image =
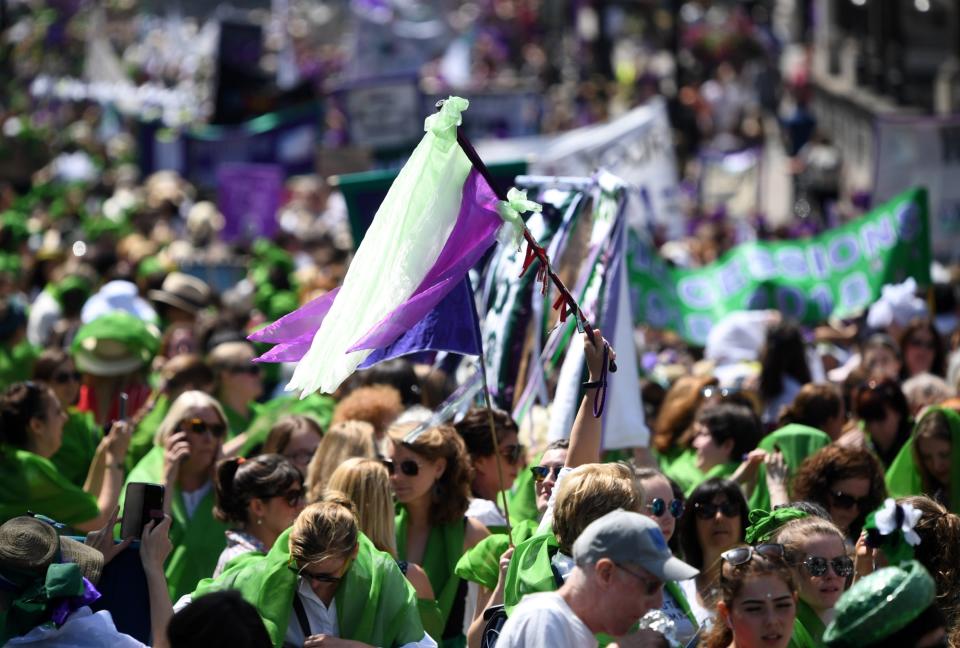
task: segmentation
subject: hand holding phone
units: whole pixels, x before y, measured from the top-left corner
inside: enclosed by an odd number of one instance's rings
[[[140,538],[144,527],[151,521],[159,525],[164,519],[163,501],[165,489],[164,485],[138,482],[127,483],[120,537],[124,539],[129,537]]]

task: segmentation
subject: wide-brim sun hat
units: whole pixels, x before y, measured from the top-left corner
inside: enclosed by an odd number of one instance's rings
[[[51,524],[29,516],[19,516],[0,525],[0,570],[7,568],[23,572],[31,572],[40,575],[45,574],[48,567],[55,562],[72,562],[78,565],[83,576],[96,585],[102,573],[104,559],[102,553],[94,548],[66,537],[60,537],[55,528]]]
[[[210,288],[203,280],[181,272],[172,272],[165,278],[160,289],[149,291],[148,296],[153,301],[171,306],[190,313],[196,313],[205,308],[209,305],[211,296]]]
[[[124,312],[115,312],[102,316],[80,328],[71,347],[71,351],[78,371],[96,376],[110,377],[128,374],[147,366],[158,351],[160,343],[160,333],[157,327]]]

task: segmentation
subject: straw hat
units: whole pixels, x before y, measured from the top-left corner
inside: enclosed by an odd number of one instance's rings
[[[0,525],[0,570],[9,569],[45,574],[48,567],[60,558],[65,562],[72,562],[78,564],[82,575],[95,584],[99,581],[103,567],[103,555],[98,550],[65,537],[59,537],[56,530],[51,524],[29,516],[19,516]]]
[[[209,305],[211,296],[210,288],[205,282],[198,278],[179,272],[172,272],[165,278],[160,289],[149,291],[148,295],[151,300],[178,308],[190,313],[196,313]]]

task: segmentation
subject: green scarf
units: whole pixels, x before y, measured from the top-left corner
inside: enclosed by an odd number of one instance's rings
[[[521,470],[507,496],[511,521],[516,525],[525,520],[537,521],[539,515],[536,499],[536,492],[532,472],[528,469]],[[542,456],[542,452],[531,465],[538,465]]]
[[[752,545],[769,541],[772,536],[782,527],[790,521],[807,517],[807,513],[793,507],[786,507],[770,511],[759,509],[751,510],[748,517],[750,524],[745,533],[745,542]]]
[[[182,495],[178,487],[166,495],[172,497],[172,523],[169,536],[174,548],[166,561],[165,569],[171,600],[176,601],[183,595],[193,591],[199,581],[213,573],[220,555],[226,545],[225,533],[228,527],[213,517],[214,492],[212,487],[198,505],[192,517],[188,516]],[[137,465],[128,476],[127,483],[134,482],[163,483],[163,462],[164,448],[155,446]]]
[[[822,638],[826,626],[816,613],[808,604],[801,600],[797,605],[797,612],[794,624],[794,630],[788,648],[824,648]]]
[[[126,460],[128,471],[132,469],[155,445],[155,435],[161,423],[169,410],[171,404],[166,395],[160,394],[156,398],[152,409],[138,423],[132,434]]]
[[[425,633],[417,609],[416,595],[390,555],[377,550],[364,535],[360,533],[357,556],[338,587],[335,597],[338,624],[342,638],[379,646],[395,646],[420,641]],[[213,591],[235,589],[256,608],[276,648],[282,647],[289,623],[297,584],[297,574],[290,569],[289,534],[289,529],[279,537],[267,556],[251,556],[241,561],[231,561],[230,567],[217,578],[202,580],[192,594],[193,599]]]
[[[74,525],[96,518],[100,513],[96,498],[69,481],[50,460],[25,450],[0,446],[0,523],[29,512],[41,514],[68,525]]]
[[[708,479],[715,478],[728,478],[740,467],[738,462],[728,462],[715,466],[705,473],[696,466],[696,450],[688,449],[681,453],[673,463],[666,469],[665,474],[675,481],[688,498],[697,486]]]
[[[231,439],[246,431],[248,427],[256,415],[256,411],[252,407],[249,415],[245,417],[231,408],[227,405],[221,403],[224,412],[226,416],[226,421],[228,430],[226,438]]]
[[[757,447],[768,452],[773,452],[778,446],[782,454],[791,474],[795,472],[804,459],[829,444],[831,440],[827,434],[815,428],[799,424],[789,424],[775,431],[762,439]],[[758,469],[756,485],[749,500],[750,509],[770,509],[771,505],[769,493],[766,483],[766,470],[765,465],[761,464]]]
[[[6,611],[3,626],[0,630],[0,643],[4,643],[14,637],[21,636],[49,620],[54,606],[59,603],[58,599],[83,596],[85,590],[82,574],[78,565],[74,563],[56,563],[49,565],[44,576],[16,572],[8,569],[3,570],[3,578],[15,582],[22,587]]]
[[[896,498],[922,494],[923,486],[919,468],[919,460],[915,447],[914,437],[912,434],[886,471],[886,485],[891,496]],[[949,486],[949,509],[955,513],[960,512],[960,414],[950,408],[932,407],[925,413],[924,417],[935,410],[945,415],[949,423],[951,434],[951,482]]]
[[[421,566],[428,576],[436,598],[444,628],[446,628],[461,579],[455,573],[456,566],[463,552],[465,532],[463,519],[445,525],[432,527],[429,534]],[[396,517],[396,532],[398,559],[407,560],[407,545],[408,513],[405,507],[401,506]]]
[[[495,589],[499,576],[499,559],[509,547],[509,540],[506,533],[489,535],[463,554],[457,563],[455,569],[455,574],[468,581],[476,583],[490,591]],[[532,520],[525,520],[512,527],[512,535],[515,547],[537,533],[538,523]]]
[[[74,484],[82,488],[85,482],[98,445],[102,436],[101,429],[96,424],[92,412],[81,412],[71,407],[68,411],[68,418],[63,428],[61,448],[50,459],[64,477]]]

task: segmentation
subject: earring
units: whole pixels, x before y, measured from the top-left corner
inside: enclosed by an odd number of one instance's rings
[[[258,526],[263,524],[263,518],[258,518],[257,520],[257,524]]]

